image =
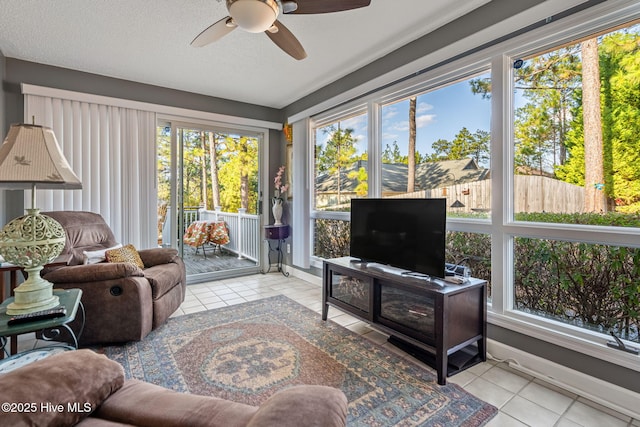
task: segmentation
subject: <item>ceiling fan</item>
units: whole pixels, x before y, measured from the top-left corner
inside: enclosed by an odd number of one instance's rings
[[[211,25],[194,38],[190,45],[197,47],[202,47],[218,40],[238,27],[246,31],[254,33],[264,32],[275,44],[292,57],[298,60],[304,59],[307,55],[303,47],[294,35],[277,19],[280,14],[313,14],[335,12],[359,8],[368,6],[371,0],[226,0],[226,4],[229,15]]]

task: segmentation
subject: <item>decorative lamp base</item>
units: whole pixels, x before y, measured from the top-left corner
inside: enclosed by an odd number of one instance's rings
[[[37,267],[25,269],[28,274],[28,279],[14,290],[15,297],[13,302],[7,306],[6,314],[11,315],[24,314],[49,309],[59,305],[59,298],[53,295],[53,284],[40,276],[40,270],[42,270],[42,265]]]
[[[52,218],[39,213],[39,208],[27,209],[27,215],[14,219],[4,226],[0,232],[0,254],[9,262],[17,266],[23,267],[28,274],[28,279],[14,290],[15,295],[14,302],[8,305],[6,313],[10,315],[30,313],[55,307],[59,302],[57,297],[53,296],[53,284],[39,276],[43,266],[57,257],[62,251],[65,245],[66,237],[65,231],[59,223]],[[35,194],[35,185],[31,192]]]
[[[56,307],[60,304],[58,296],[53,296],[46,300],[42,301],[38,301],[34,303],[21,303],[13,302],[7,306],[6,314],[11,315],[26,314],[43,310],[47,310]]]

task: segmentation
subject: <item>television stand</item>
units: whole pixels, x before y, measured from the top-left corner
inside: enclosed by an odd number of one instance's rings
[[[486,360],[486,280],[471,278],[461,284],[454,284],[441,281],[428,281],[423,278],[386,272],[382,269],[372,269],[360,264],[351,262],[351,257],[324,260],[323,271],[323,298],[322,319],[326,321],[329,306],[338,308],[368,323],[390,336],[388,341],[419,360],[436,369],[438,384],[445,385],[447,377]]]

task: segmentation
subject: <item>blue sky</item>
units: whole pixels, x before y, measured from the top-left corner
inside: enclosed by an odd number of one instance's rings
[[[431,153],[430,144],[439,139],[453,140],[456,134],[465,126],[472,133],[480,129],[488,132],[490,128],[490,101],[472,93],[468,79],[418,96],[416,112],[417,142],[417,150],[422,154]],[[408,120],[409,100],[406,100],[383,106],[382,111],[382,148],[397,141],[402,154],[406,154],[408,142]],[[359,153],[366,149],[367,139],[367,126],[366,115],[343,120],[340,124],[342,128],[354,128],[353,134],[358,138]],[[318,138],[324,142],[329,137],[318,133]]]

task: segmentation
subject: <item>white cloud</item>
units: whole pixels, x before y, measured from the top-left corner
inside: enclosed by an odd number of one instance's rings
[[[416,126],[417,128],[421,128],[427,126],[432,123],[435,122],[436,115],[434,114],[425,114],[416,117]]]
[[[396,116],[398,113],[397,109],[395,108],[390,107],[386,107],[384,108],[383,109],[383,115],[382,119],[385,120],[389,120]]]
[[[421,102],[416,107],[416,113],[424,113],[424,112],[432,110],[434,107],[433,105],[427,103]]]
[[[408,131],[409,127],[409,123],[407,119],[406,121],[400,121],[394,122],[389,126],[384,129],[387,130],[399,132],[404,132]]]
[[[350,128],[356,130],[366,128],[367,123],[367,119],[366,115],[359,115],[345,120],[341,122],[341,127],[344,129]]]

